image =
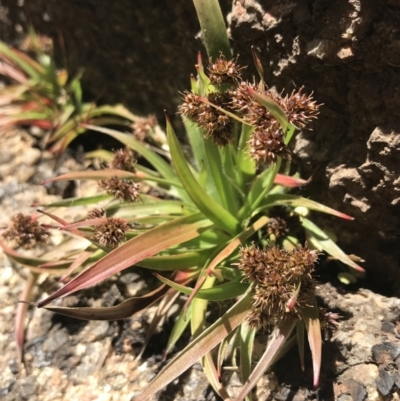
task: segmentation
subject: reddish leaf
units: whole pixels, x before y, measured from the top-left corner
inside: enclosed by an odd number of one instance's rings
[[[212,222],[203,218],[199,212],[188,216],[181,217],[150,230],[130,240],[108,254],[103,258],[78,275],[63,287],[38,304],[41,307],[58,298],[72,293],[84,288],[91,286],[137,263],[146,258],[154,255],[172,246],[189,240],[197,237],[203,231],[212,225]]]

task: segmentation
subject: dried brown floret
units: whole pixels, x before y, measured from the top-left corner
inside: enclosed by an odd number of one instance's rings
[[[209,73],[209,78],[212,84],[216,85],[227,84],[231,84],[235,83],[239,81],[241,77],[241,71],[246,67],[241,67],[237,65],[237,57],[232,60],[228,60],[221,54],[213,63],[210,58],[210,63],[208,67]]]
[[[87,214],[89,219],[93,219],[98,218],[105,217],[106,213],[104,209],[100,207],[96,207],[96,208],[89,210]]]
[[[129,227],[127,221],[117,218],[109,217],[105,223],[94,227],[94,237],[99,244],[106,247],[114,248],[118,246],[125,238],[125,234]]]
[[[20,50],[27,52],[36,52],[51,53],[53,49],[53,40],[49,36],[43,35],[29,34],[23,38],[19,45]]]
[[[151,130],[155,128],[157,124],[157,119],[155,115],[149,115],[148,117],[142,118],[138,118],[132,125],[133,130],[133,134],[136,139],[140,141],[143,141]]]
[[[281,319],[289,313],[296,314],[299,308],[308,301],[310,293],[314,291],[315,284],[311,276],[317,259],[317,252],[304,248],[300,248],[290,251],[273,246],[265,250],[259,249],[252,245],[241,249],[241,253],[239,267],[243,272],[245,278],[254,283],[254,290],[252,310],[247,319],[250,327],[266,327]]]
[[[50,240],[50,232],[30,216],[19,212],[11,218],[11,225],[9,229],[5,231],[2,235],[6,240],[12,241],[15,243],[15,247],[20,247],[26,249],[31,249],[38,245],[40,246],[49,244]]]
[[[303,88],[300,88],[297,92],[293,91],[291,95],[287,95],[284,99],[282,99],[281,105],[285,112],[290,122],[297,127],[303,128],[307,125],[310,120],[316,119],[319,113],[319,109],[320,105],[315,102],[312,97],[312,94],[308,95],[302,93]]]
[[[214,107],[205,103],[202,112],[199,114],[197,124],[206,131],[206,136],[211,138],[213,142],[220,146],[226,146],[233,139],[233,122],[226,114],[218,110]],[[226,110],[229,109],[230,98],[228,94],[224,93],[210,93],[207,98],[211,103]]]
[[[270,219],[265,228],[267,236],[273,236],[277,239],[287,236],[290,233],[295,234],[301,229],[301,225],[300,220],[297,214],[290,213],[288,208],[282,207],[275,207],[270,210],[269,215]]]
[[[139,192],[140,184],[136,183],[132,180],[128,179],[120,179],[116,176],[114,176],[109,179],[104,181],[99,181],[99,186],[105,190],[109,195],[113,195],[115,199],[117,199],[128,202],[137,200],[139,197]]]
[[[200,100],[200,96],[199,96],[188,91],[186,91],[182,94],[183,96],[183,102],[178,108],[178,113],[183,115],[191,120],[191,121],[196,122],[198,121],[198,118],[204,107],[204,103]]]
[[[113,159],[111,163],[111,168],[113,169],[126,170],[124,171],[134,172],[135,170],[136,159],[134,154],[133,151],[128,148],[124,148],[126,149],[121,149],[114,151],[114,155]]]
[[[250,156],[254,159],[258,166],[269,165],[276,162],[278,156],[279,156],[285,159],[290,159],[290,151],[284,143],[284,135],[279,123],[275,121],[267,128],[258,128],[257,126],[249,140]]]
[[[254,83],[252,84],[246,81],[243,81],[235,88],[229,91],[229,93],[231,98],[231,102],[230,107],[241,114],[248,114],[249,108],[253,105],[254,101],[248,90],[252,90],[257,91],[257,87]]]

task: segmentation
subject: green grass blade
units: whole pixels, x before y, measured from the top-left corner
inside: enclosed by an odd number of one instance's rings
[[[321,204],[306,198],[300,196],[287,194],[272,194],[267,197],[261,208],[257,209],[256,213],[267,207],[268,208],[285,204],[292,207],[304,207],[308,209],[320,212],[329,214],[348,220],[352,220],[354,219],[350,216],[340,212]]]
[[[199,210],[219,227],[224,229],[231,234],[235,234],[239,230],[240,226],[239,221],[230,213],[213,200],[200,186],[193,175],[184,156],[178,141],[169,120],[167,118],[167,135],[173,164],[182,184],[195,205],[197,206]]]
[[[240,370],[241,378],[243,383],[247,381],[251,373],[252,357],[254,340],[256,332],[255,328],[250,328],[247,324],[240,326]],[[250,392],[246,397],[246,401],[250,401],[253,399]]]
[[[307,239],[316,249],[325,251],[336,259],[349,266],[359,272],[364,272],[363,268],[355,263],[349,256],[345,254],[327,234],[312,222],[306,218],[302,217],[301,220],[302,224],[306,231],[307,235]]]
[[[189,368],[197,361],[209,352],[225,338],[240,324],[241,324],[248,313],[251,306],[251,294],[248,293],[220,318],[200,335],[195,339],[170,362],[148,386],[141,394],[133,399],[133,401],[146,401],[154,394],[165,387]]]
[[[211,288],[206,288],[204,283],[202,289],[198,291],[195,298],[208,301],[214,301],[214,302],[227,300],[232,299],[241,295],[249,288],[249,285],[245,283],[235,282],[228,282],[215,286]],[[193,288],[181,285],[176,283],[157,274],[156,273],[156,277],[162,282],[168,285],[172,288],[186,295],[191,295]]]
[[[279,322],[273,332],[273,336],[269,343],[267,348],[263,355],[259,361],[241,390],[235,401],[242,401],[250,392],[264,372],[268,369],[275,360],[276,356],[279,352],[288,338],[296,323],[296,319],[290,317]]]
[[[220,8],[218,0],[194,0],[194,3],[201,28],[204,42],[208,56],[214,60],[222,53],[227,59],[231,59],[231,52],[224,19]]]
[[[170,247],[196,237],[203,231],[212,226],[211,222],[203,217],[201,213],[196,213],[191,215],[178,218],[172,221],[147,231],[140,235],[128,241],[109,253],[103,258],[85,270],[61,288],[38,304],[41,307],[58,298],[72,293],[95,284],[137,263],[146,258],[154,255]]]

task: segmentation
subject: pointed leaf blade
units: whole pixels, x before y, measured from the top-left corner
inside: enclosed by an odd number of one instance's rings
[[[113,251],[81,273],[60,289],[38,304],[41,307],[58,298],[72,293],[84,288],[91,286],[123,270],[128,267],[137,263],[144,259],[175,245],[197,237],[202,231],[210,227],[213,224],[199,213],[196,213],[191,215],[178,218],[148,231],[128,241]]]
[[[163,388],[193,365],[197,361],[209,352],[235,329],[241,323],[248,313],[251,303],[251,295],[248,293],[220,318],[192,342],[170,362],[148,386],[141,394],[133,399],[135,401],[145,401],[155,393]]]

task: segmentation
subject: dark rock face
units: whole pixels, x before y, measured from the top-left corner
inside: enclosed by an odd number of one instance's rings
[[[304,85],[307,92],[313,91],[317,102],[325,104],[312,130],[299,133],[294,149],[297,163],[304,177],[313,176],[313,180],[304,194],[354,216],[355,222],[339,222],[335,219],[321,218],[320,223],[325,227],[332,226],[345,250],[365,258],[369,277],[378,290],[399,294],[400,268],[400,116],[398,112],[400,101],[400,2],[392,0],[275,0],[235,0],[230,7],[228,0],[221,2],[228,19],[233,48],[240,56],[240,64],[249,65],[247,72],[250,78],[255,72],[252,61],[250,46],[254,45],[263,63],[267,83],[287,92]],[[0,29],[3,38],[13,43],[18,38],[14,26],[32,23],[39,32],[53,36],[57,45],[63,39],[69,70],[85,67],[84,85],[93,97],[111,103],[122,102],[139,114],[156,113],[161,119],[164,107],[173,115],[180,100],[178,92],[189,86],[189,74],[194,71],[195,55],[202,45],[193,38],[199,29],[192,2],[161,3],[153,0],[133,2],[126,0],[111,3],[103,0],[34,0],[27,1],[1,0]]]
[[[324,0],[306,1],[281,0],[272,2],[259,0],[236,1],[228,18],[235,51],[250,60],[250,44],[255,46],[263,62],[267,83],[288,91],[304,85],[307,92],[314,91],[315,99],[324,105],[312,132],[303,132],[297,138],[295,149],[298,164],[305,177],[313,174],[313,180],[306,192],[315,199],[348,213],[356,218],[355,222],[342,224],[332,220],[320,222],[326,226],[332,225],[341,243],[348,252],[355,253],[367,260],[366,266],[372,281],[381,283],[379,290],[393,290],[399,295],[398,285],[400,277],[399,254],[400,234],[400,116],[397,111],[400,100],[400,24],[400,3],[392,1],[344,0],[332,2]]]

